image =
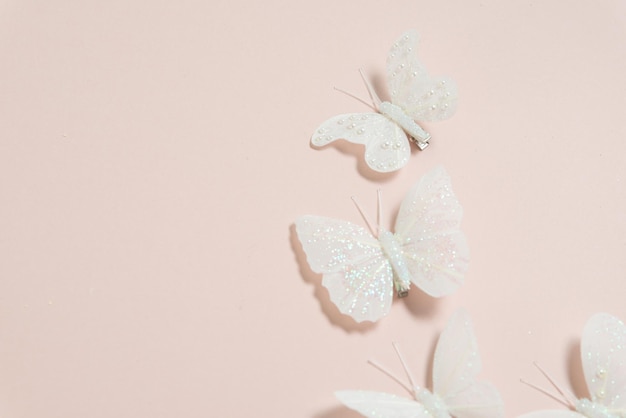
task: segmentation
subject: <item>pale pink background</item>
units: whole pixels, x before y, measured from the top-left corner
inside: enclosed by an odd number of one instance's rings
[[[547,388],[548,384],[531,365],[537,360],[564,386],[584,395],[577,349],[582,326],[592,313],[605,310],[625,319],[626,239],[626,4],[623,0],[586,2],[465,0],[451,1],[215,1],[1,1],[0,7],[0,414],[6,418],[267,417],[353,418],[357,415],[340,406],[332,392],[339,389],[372,389],[405,395],[399,386],[365,363],[370,357],[401,373],[390,343],[398,340],[420,384],[425,384],[434,343],[451,312],[463,305],[473,317],[484,364],[482,376],[500,387],[509,417],[544,407],[562,408],[555,402],[519,383],[520,376]],[[362,223],[349,197],[355,194],[370,213],[375,212],[375,189],[382,187],[388,227],[408,187],[436,163],[446,166],[465,211],[464,226],[473,253],[466,286],[452,297],[434,301],[414,291],[406,301],[396,301],[389,316],[374,326],[359,326],[339,315],[304,260],[291,223],[301,214],[319,214]],[[433,138],[429,150],[414,153],[407,167],[395,175],[376,177],[362,167],[354,147],[311,149],[308,139],[320,122],[338,113],[366,110],[363,105],[331,89],[336,86],[366,97],[357,69],[382,82],[387,49],[404,30],[416,27],[422,35],[419,55],[432,73],[453,75],[460,88],[458,113],[447,122],[427,124]]]

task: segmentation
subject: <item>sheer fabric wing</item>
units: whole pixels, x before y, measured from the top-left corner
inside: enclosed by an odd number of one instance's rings
[[[469,316],[464,310],[460,309],[453,314],[439,338],[435,351],[433,363],[433,391],[443,399],[448,407],[453,406],[448,403],[447,399],[465,390],[476,382],[475,378],[481,369],[481,362],[476,341]]]
[[[322,284],[328,289],[330,298],[342,313],[352,316],[357,321],[375,321],[388,314],[393,298],[393,274],[391,266],[384,254],[378,241],[364,228],[349,222],[317,216],[304,216],[296,220],[296,230],[312,270],[323,275]]]
[[[457,418],[502,418],[505,416],[504,412],[503,401],[497,389],[490,382],[477,382],[466,389],[457,393],[453,396],[448,396],[445,402],[448,403],[448,410],[450,414]]]
[[[447,407],[449,412],[457,418],[504,418],[503,402],[498,391],[489,382],[477,382],[475,378],[481,368],[481,362],[476,341],[469,316],[464,310],[458,310],[451,318],[439,339],[435,352],[433,367],[433,388],[435,393],[442,398]]]
[[[542,411],[537,411],[521,415],[516,418],[585,418],[584,415],[574,411],[568,410],[540,410]]]
[[[584,374],[592,401],[605,405],[611,411],[620,411],[623,416],[626,412],[626,326],[618,318],[606,313],[597,313],[590,318],[584,328],[581,341],[581,354]]]
[[[426,411],[423,406],[415,401],[390,394],[368,391],[339,391],[334,394],[344,405],[356,411],[369,418],[430,418],[431,416]]]
[[[408,194],[401,206],[395,225],[395,234],[402,246],[402,250],[414,284],[431,296],[438,297],[452,293],[463,283],[469,260],[469,248],[464,234],[460,229],[463,210],[452,190],[451,183],[448,175],[442,167],[437,167],[422,177]]]
[[[406,165],[410,156],[410,144],[403,129],[382,114],[374,113],[354,113],[340,115],[327,120],[318,127],[311,141],[316,146],[322,146],[339,139],[344,139],[352,143],[364,145],[366,149],[365,158],[367,165],[375,171],[386,172],[394,171]]]
[[[405,112],[415,120],[426,121],[431,121],[447,119],[455,112],[458,95],[456,85],[453,80],[443,77],[431,78],[424,67],[419,61],[416,54],[419,38],[417,32],[413,30],[405,33],[394,43],[389,53],[387,61],[387,73],[391,98],[393,103],[403,108]]]

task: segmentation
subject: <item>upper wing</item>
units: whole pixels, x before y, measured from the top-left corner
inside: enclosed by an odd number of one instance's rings
[[[400,397],[395,395],[370,391],[339,391],[334,394],[343,404],[369,418],[430,418],[431,416],[426,411],[423,406],[415,401]]]
[[[350,142],[366,146],[365,158],[367,165],[374,170],[380,172],[389,172],[397,170],[406,165],[410,156],[410,145],[407,137],[403,129],[386,117],[378,113],[355,113],[336,116],[327,120],[318,127],[311,140],[314,146],[322,146],[338,139],[344,139]]]
[[[465,236],[460,228],[463,211],[461,206],[453,192],[449,176],[442,167],[437,167],[422,177],[409,193],[402,203],[395,225],[395,234],[402,247],[403,254],[411,275],[413,283],[432,296],[438,297],[453,293],[464,281],[464,277],[469,261],[469,249]]]
[[[403,108],[408,115],[417,120],[426,121],[441,120],[450,117],[456,109],[457,97],[458,97],[456,85],[453,80],[443,77],[431,78],[422,64],[418,61],[416,53],[419,38],[416,31],[412,30],[402,35],[393,45],[389,53],[387,61],[387,71],[390,93],[393,103]]]
[[[349,315],[357,321],[376,321],[388,313],[393,297],[393,274],[391,266],[384,254],[378,241],[364,228],[348,222],[329,218],[314,216],[303,216],[296,220],[296,229],[311,269],[324,275],[322,283],[328,290],[332,300],[342,313]]]
[[[619,412],[621,417],[626,415],[626,327],[622,321],[607,313],[597,313],[588,320],[584,328],[581,341],[581,352],[584,375],[593,402],[603,404],[612,412]]]
[[[433,365],[433,385],[434,393],[441,397],[451,414],[458,418],[499,418],[504,417],[503,402],[498,392],[493,385],[487,382],[477,382],[475,378],[481,368],[481,362],[476,341],[469,316],[464,310],[458,310],[449,321],[446,327],[440,336],[436,347]]]
[[[433,391],[444,400],[465,390],[476,382],[475,378],[481,369],[481,362],[476,341],[469,316],[464,310],[460,309],[453,314],[439,338],[435,351],[433,363]],[[446,401],[447,406],[452,406]]]

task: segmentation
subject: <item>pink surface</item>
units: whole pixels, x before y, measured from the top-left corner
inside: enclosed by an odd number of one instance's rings
[[[399,1],[386,5],[378,1],[254,2],[159,2],[114,0],[106,3],[0,1],[0,401],[2,417],[286,417],[351,418],[357,415],[340,406],[332,392],[341,389],[372,389],[404,395],[399,386],[365,363],[371,357],[400,373],[390,342],[398,341],[420,383],[425,383],[434,342],[452,312],[461,305],[472,315],[483,360],[483,376],[502,391],[508,416],[559,404],[519,383],[520,376],[547,388],[548,384],[531,365],[536,360],[564,386],[584,395],[577,345],[587,317],[603,310],[625,319],[626,238],[626,7],[622,0],[589,2]],[[362,222],[349,197],[356,194],[367,211],[375,212],[375,189],[382,187],[388,227],[407,189],[437,163],[446,166],[465,211],[464,225],[472,255],[466,286],[453,296],[435,301],[413,291],[405,301],[395,301],[389,316],[374,326],[358,326],[339,314],[305,263],[291,223],[301,214],[315,214]],[[433,137],[427,151],[414,153],[406,168],[394,175],[374,176],[362,167],[359,148],[345,146],[311,150],[308,139],[317,125],[334,114],[365,110],[365,106],[332,90],[333,85],[366,97],[357,69],[382,80],[387,49],[408,28],[417,28],[422,38],[419,56],[432,73],[450,75],[459,83],[460,105],[452,120],[427,125]]]

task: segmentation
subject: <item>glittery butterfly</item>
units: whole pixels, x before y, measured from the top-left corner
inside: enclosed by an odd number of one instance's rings
[[[465,236],[459,228],[462,216],[462,208],[452,190],[449,177],[443,168],[438,167],[425,175],[412,189],[402,203],[395,223],[395,234],[380,227],[381,208],[379,195],[378,225],[376,234],[367,219],[369,230],[350,222],[317,216],[303,216],[295,221],[296,230],[312,270],[323,275],[322,284],[328,289],[330,298],[342,313],[349,315],[357,321],[377,321],[389,312],[393,297],[394,286],[400,297],[406,296],[411,282],[433,297],[439,297],[452,293],[463,283],[469,257],[469,251]]]
[[[432,392],[417,385],[396,345],[394,347],[410,383],[410,387],[374,362],[369,362],[399,383],[410,393],[413,399],[409,399],[391,394],[369,391],[339,391],[334,394],[343,404],[369,418],[447,418],[452,416],[458,418],[500,418],[504,416],[502,400],[498,391],[491,383],[475,380],[481,368],[481,362],[476,341],[469,316],[464,310],[459,310],[452,316],[440,337],[435,350],[432,374]]]
[[[391,102],[381,101],[361,71],[376,113],[355,113],[336,116],[324,122],[316,131],[311,140],[314,146],[322,146],[339,139],[366,146],[365,159],[368,166],[377,172],[391,172],[401,168],[407,164],[410,154],[409,140],[414,141],[421,150],[427,147],[430,136],[416,121],[430,121],[441,120],[451,117],[456,108],[457,92],[455,83],[450,79],[442,77],[431,78],[415,54],[418,42],[418,35],[416,31],[408,31],[393,44],[387,59],[387,73]]]
[[[520,416],[519,418],[611,418],[626,417],[626,327],[622,321],[607,313],[597,313],[588,320],[583,330],[581,342],[581,357],[584,376],[591,399],[583,398],[578,399],[571,394],[568,395],[561,389],[542,371],[561,396],[563,400],[540,389],[539,390],[567,406],[571,410],[545,410],[533,412]]]

